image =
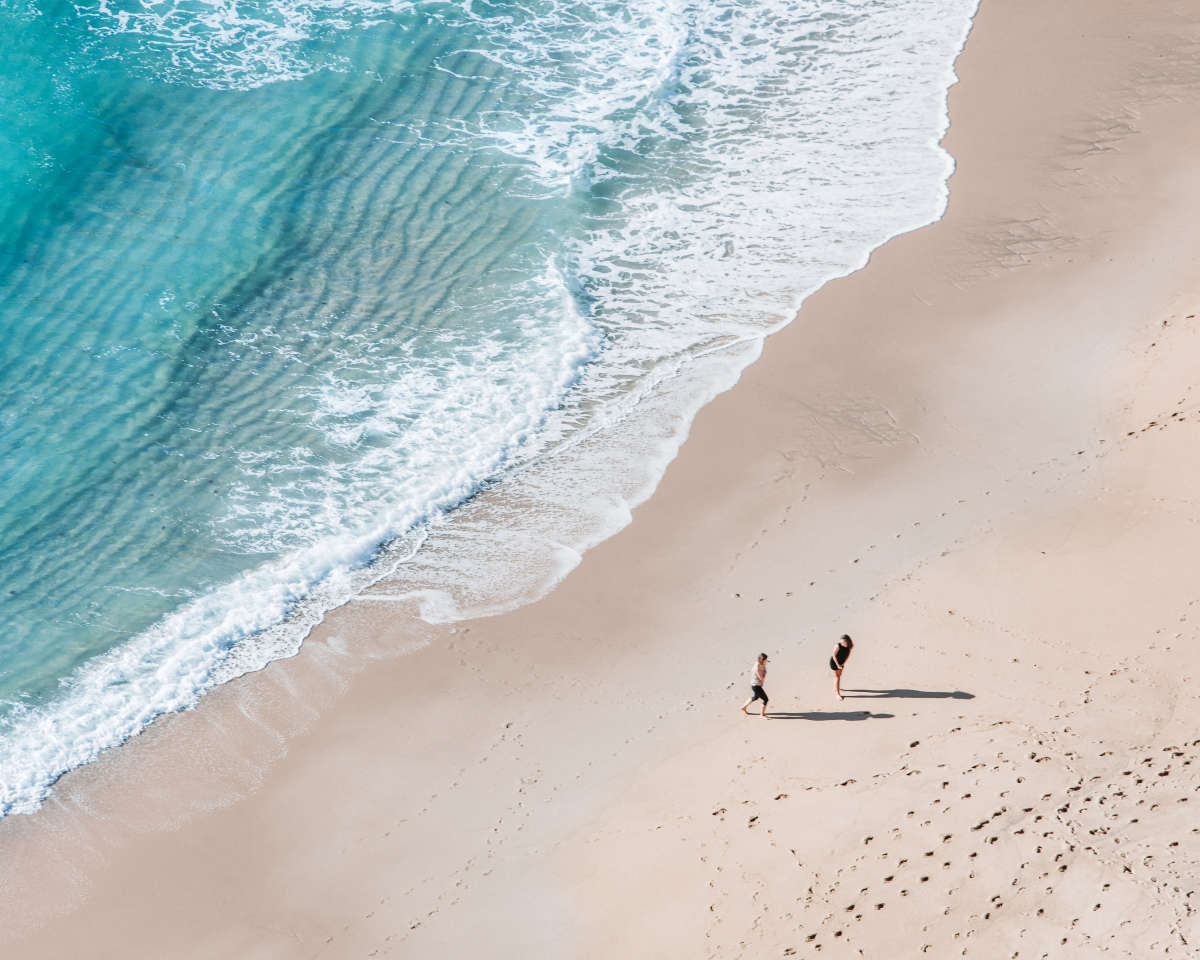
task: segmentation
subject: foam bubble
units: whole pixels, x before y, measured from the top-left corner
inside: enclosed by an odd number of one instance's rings
[[[89,23],[99,40],[118,38],[130,44],[140,66],[157,79],[216,89],[252,89],[266,84],[300,79],[319,69],[348,69],[347,60],[322,48],[322,43],[337,33],[368,28],[380,17],[410,10],[415,5],[404,0],[339,0],[333,4],[324,0],[253,0],[235,3],[228,0],[156,0],[146,3],[127,3],[122,0],[99,0],[94,4],[75,4],[76,13]]]

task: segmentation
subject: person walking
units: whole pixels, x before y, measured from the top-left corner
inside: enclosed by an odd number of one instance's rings
[[[830,658],[829,665],[835,676],[835,691],[840,700],[845,699],[841,691],[840,684],[844,667],[853,649],[853,641],[850,636],[843,634]]]
[[[758,700],[762,700],[761,716],[765,718],[768,701],[768,697],[764,689],[768,658],[767,653],[761,653],[752,669],[751,687],[752,695],[741,708],[743,713],[748,715],[747,707]]]

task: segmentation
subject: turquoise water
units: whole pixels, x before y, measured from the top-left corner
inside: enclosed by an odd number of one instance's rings
[[[135,733],[159,713],[189,706],[206,687],[290,652],[319,614],[369,582],[382,556],[391,571],[422,550],[428,522],[467,500],[481,485],[569,452],[576,440],[629,418],[650,385],[661,394],[694,357],[762,340],[812,288],[856,265],[886,237],[939,216],[950,162],[938,148],[951,65],[975,7],[965,0],[755,0],[694,3],[539,3],[216,2],[39,2],[0,4],[0,542],[6,576],[0,599],[0,812],[32,809],[58,775]],[[572,498],[582,510],[604,480],[592,473]],[[614,461],[613,473],[659,468]],[[694,411],[681,401],[671,415],[683,423]]]

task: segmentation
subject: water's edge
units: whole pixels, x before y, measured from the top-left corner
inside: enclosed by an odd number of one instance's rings
[[[712,399],[735,386],[743,371],[761,355],[767,337],[797,319],[803,301],[827,283],[861,270],[875,251],[894,238],[938,221],[945,214],[953,159],[939,146],[949,127],[947,94],[957,79],[951,67],[943,82],[941,125],[934,139],[944,170],[934,189],[936,214],[897,226],[845,268],[796,295],[787,316],[758,333],[700,347],[657,371],[619,411],[561,446],[483,484],[442,514],[432,516],[403,536],[381,544],[366,565],[353,566],[325,579],[307,597],[287,604],[287,617],[239,643],[175,710],[193,708],[207,690],[299,652],[310,632],[332,610],[351,601],[398,603],[429,623],[446,623],[504,613],[545,596],[579,564],[585,552],[631,523],[633,510],[651,496],[687,437],[696,416]],[[130,729],[82,742],[63,754],[41,784],[27,783],[23,795],[1,811],[28,813],[36,810],[58,777],[129,739],[168,710],[154,710],[137,717]],[[111,673],[102,662],[74,685],[69,695],[81,703],[101,697]],[[102,656],[99,661],[138,661],[167,640],[150,633]],[[974,15],[965,26],[954,60],[962,52]],[[590,491],[588,502],[580,503],[579,489]],[[565,473],[574,478],[570,488],[560,481]],[[500,524],[505,532],[502,542],[495,534]]]

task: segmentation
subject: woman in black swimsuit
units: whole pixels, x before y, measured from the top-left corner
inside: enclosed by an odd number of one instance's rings
[[[852,651],[853,642],[849,635],[842,635],[829,661],[829,665],[835,676],[835,690],[840,700],[844,700],[840,687],[840,683],[844,667]]]

